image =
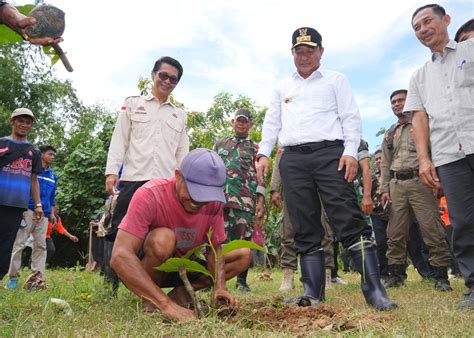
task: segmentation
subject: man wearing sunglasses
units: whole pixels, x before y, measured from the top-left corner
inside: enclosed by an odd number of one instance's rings
[[[367,302],[378,310],[389,310],[397,307],[388,297],[380,281],[375,250],[370,241],[371,231],[358,205],[355,191],[352,183],[358,171],[357,152],[361,137],[361,118],[348,80],[343,74],[325,69],[319,65],[324,51],[321,35],[314,29],[309,27],[301,27],[294,32],[292,38],[292,51],[296,71],[292,76],[277,85],[264,120],[257,173],[260,182],[263,183],[269,164],[268,158],[271,154],[277,137],[280,146],[285,148],[279,165],[285,199],[291,221],[294,227],[294,240],[296,251],[300,255],[301,277],[304,288],[304,295],[291,301],[301,306],[316,306],[324,300],[325,278],[325,261],[321,241],[324,235],[324,231],[321,221],[321,202],[325,209],[336,236],[350,252],[356,269],[362,274],[361,287]]]
[[[169,97],[183,75],[183,69],[180,63],[171,57],[165,56],[156,61],[151,74],[153,85],[151,93],[145,96],[132,96],[127,98],[119,114],[109,148],[106,170],[106,190],[109,196],[118,192],[118,173],[123,164],[120,185],[120,192],[112,219],[112,230],[106,236],[106,253],[111,251],[117,228],[126,213],[131,199],[136,190],[152,178],[166,178],[174,175],[174,171],[189,150],[189,142],[186,130],[187,117],[184,111],[173,104]],[[113,283],[115,288],[118,287],[118,281],[112,270],[107,278]]]

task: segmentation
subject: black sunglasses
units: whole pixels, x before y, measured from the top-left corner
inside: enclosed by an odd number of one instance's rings
[[[169,82],[174,85],[176,85],[178,82],[179,81],[177,77],[173,75],[170,76],[170,75],[165,72],[158,72],[157,74],[160,80],[165,81],[169,79]]]

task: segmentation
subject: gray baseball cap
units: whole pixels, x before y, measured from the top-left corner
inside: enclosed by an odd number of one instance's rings
[[[23,115],[30,116],[34,120],[35,118],[31,110],[30,110],[26,108],[16,108],[11,115],[11,119],[12,118]]]
[[[186,183],[191,198],[197,202],[209,202],[214,201],[226,203],[224,191],[224,187],[226,180],[226,169],[224,163],[217,153],[211,150],[203,148],[198,148],[188,153],[183,160],[181,164],[181,171]]]

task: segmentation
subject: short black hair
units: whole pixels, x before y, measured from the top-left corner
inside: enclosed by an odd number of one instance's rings
[[[374,152],[374,156],[380,153],[382,153],[382,149],[379,148]]]
[[[39,147],[39,149],[41,152],[42,153],[46,153],[48,151],[53,151],[55,153],[57,152],[56,148],[52,147],[54,146],[48,145],[43,145]]]
[[[474,31],[474,19],[470,19],[460,27],[456,33],[454,40],[457,42],[459,42],[460,35],[463,33],[467,33],[473,31]]]
[[[427,4],[416,9],[412,16],[412,23],[413,25],[413,20],[416,15],[421,11],[425,9],[430,8],[432,9],[434,13],[441,17],[445,16],[446,14],[446,13],[445,9],[441,6],[437,4]]]
[[[397,89],[399,90],[395,90],[390,96],[390,102],[394,96],[400,94],[404,93],[406,98],[408,91],[405,89]]]
[[[178,70],[178,82],[181,78],[183,73],[183,68],[181,64],[175,59],[171,57],[167,56],[166,56],[159,58],[155,63],[152,71],[153,73],[158,71],[163,63],[169,64],[170,65],[174,67]]]

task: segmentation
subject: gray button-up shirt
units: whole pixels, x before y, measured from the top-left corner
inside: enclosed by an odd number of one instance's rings
[[[458,44],[450,39],[444,50],[444,57],[437,53],[433,53],[430,61],[412,75],[405,105],[404,112],[425,111],[429,117],[431,149],[433,163],[436,167],[459,160],[470,154],[474,154],[474,38]]]

